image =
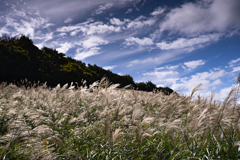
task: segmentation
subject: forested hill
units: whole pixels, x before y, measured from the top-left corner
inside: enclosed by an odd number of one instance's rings
[[[47,81],[47,85],[53,87],[60,83],[62,85],[72,82],[76,82],[81,85],[81,80],[83,79],[87,81],[87,84],[90,84],[100,79],[105,76],[113,83],[117,83],[121,84],[120,88],[130,84],[135,88],[138,88],[138,90],[149,91],[153,91],[153,89],[161,90],[165,93],[171,93],[174,91],[168,87],[164,88],[157,88],[153,83],[149,81],[145,83],[135,83],[130,75],[121,76],[104,69],[96,65],[90,65],[89,63],[87,67],[85,63],[74,59],[70,57],[65,57],[65,54],[59,52],[55,50],[45,47],[40,50],[39,48],[34,45],[32,40],[27,37],[23,35],[18,37],[10,37],[3,35],[0,39],[0,82],[4,81],[11,82],[17,82],[25,78],[32,82],[37,81],[43,82]]]

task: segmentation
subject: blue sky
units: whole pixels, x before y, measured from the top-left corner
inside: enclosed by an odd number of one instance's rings
[[[39,1],[35,0],[0,0],[0,34],[7,34],[11,36],[22,34],[29,36],[33,41],[35,45],[41,48],[44,46],[55,49],[71,57],[82,61],[88,64],[96,64],[115,73],[122,75],[128,74],[132,76],[135,82],[150,81],[159,86],[166,86],[185,94],[190,94],[191,90],[199,83],[203,84],[201,91],[201,95],[208,96],[213,90],[215,93],[215,99],[224,99],[227,95],[235,82],[240,70],[240,0],[142,0],[43,0]]]

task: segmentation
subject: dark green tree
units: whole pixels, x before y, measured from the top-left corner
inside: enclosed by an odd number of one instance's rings
[[[76,82],[81,85],[82,80],[86,80],[88,85],[96,81],[101,79],[103,77],[107,77],[109,81],[115,84],[119,83],[121,88],[132,83],[133,88],[140,90],[152,92],[155,89],[161,89],[165,94],[169,94],[173,91],[169,88],[157,88],[155,84],[150,81],[147,82],[135,83],[130,75],[124,75],[124,76],[113,73],[109,70],[105,70],[95,64],[94,65],[88,64],[88,66],[84,63],[80,61],[74,59],[70,57],[66,57],[66,55],[50,48],[44,47],[40,49],[34,45],[32,40],[29,37],[22,35],[14,37],[10,37],[3,35],[0,39],[0,81],[5,81],[9,82],[19,81],[26,78],[30,81],[35,82],[39,81],[43,83],[47,81],[48,86],[55,87],[59,82],[62,86],[67,83]]]

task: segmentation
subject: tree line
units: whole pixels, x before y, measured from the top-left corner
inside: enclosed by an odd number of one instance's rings
[[[82,83],[82,79],[87,81],[87,85],[91,84],[96,81],[101,79],[103,77],[107,77],[113,84],[120,83],[120,88],[125,86],[131,84],[134,89],[145,91],[150,91],[157,90],[161,91],[166,94],[169,94],[173,92],[173,90],[167,87],[158,87],[150,81],[146,82],[135,83],[130,75],[118,75],[102,68],[94,64],[94,65],[89,64],[87,65],[81,61],[68,57],[64,54],[59,52],[55,49],[44,47],[40,49],[34,45],[32,40],[29,37],[22,35],[21,36],[9,37],[7,35],[3,35],[0,38],[0,82],[6,81],[9,83],[18,82],[25,78],[32,82],[47,82],[47,86],[54,87],[58,84],[63,85],[67,83],[75,82],[81,85]]]

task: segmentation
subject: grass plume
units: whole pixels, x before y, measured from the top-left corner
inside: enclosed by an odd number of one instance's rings
[[[13,84],[8,85],[4,82],[0,86],[0,149],[1,159],[239,159],[240,121],[239,106],[236,102],[238,88],[233,89],[222,103],[215,102],[213,92],[208,98],[198,95],[195,99],[195,94],[202,84],[197,85],[193,90],[190,96],[182,96],[179,94],[172,94],[167,96],[160,92],[146,92],[127,89],[130,85],[122,89],[118,89],[119,84],[111,84],[107,78],[103,78],[100,82],[95,82],[87,88],[86,82],[82,82],[83,86],[65,85],[61,88],[59,84],[55,88],[51,88],[46,85],[37,85],[31,84],[27,87],[18,87]],[[239,76],[236,82],[240,83]]]

